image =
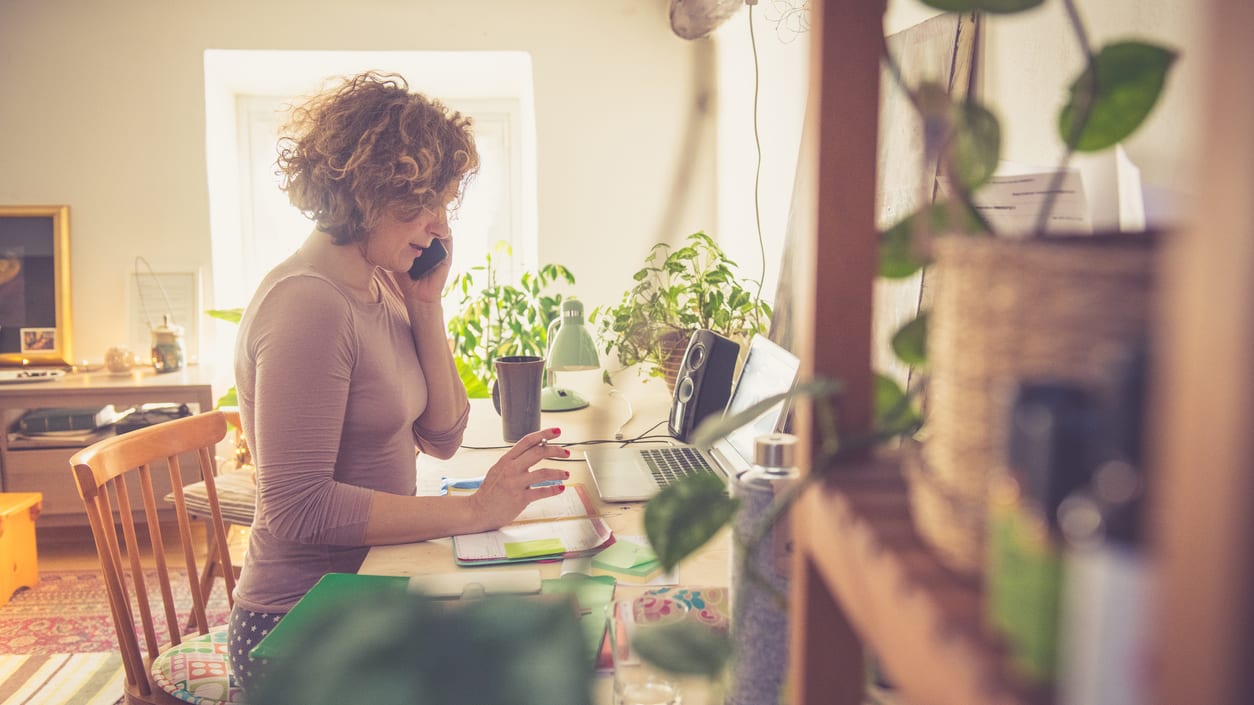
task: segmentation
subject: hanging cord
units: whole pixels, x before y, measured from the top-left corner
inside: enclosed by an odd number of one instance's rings
[[[170,325],[174,323],[174,318],[171,304],[167,293],[163,285],[146,259],[141,256],[136,256],[135,261],[135,266],[138,286],[139,264],[142,262],[147,269],[150,277],[156,282],[165,304],[166,308],[166,325]],[[141,287],[138,292],[141,305],[143,309],[147,325],[150,331],[154,328],[142,289]]]
[[[748,23],[751,51],[754,68],[754,83],[752,112],[754,141],[756,152],[756,160],[754,182],[754,207],[756,231],[760,256],[760,274],[758,279],[755,300],[761,300],[766,271],[766,255],[761,223],[760,192],[760,183],[762,159],[762,151],[759,128],[758,112],[760,79],[759,61],[754,24],[754,8],[757,0],[745,0],[748,7]]]

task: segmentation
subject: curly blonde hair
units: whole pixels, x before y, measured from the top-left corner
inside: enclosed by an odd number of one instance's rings
[[[276,173],[292,204],[312,220],[338,244],[363,241],[389,210],[402,220],[413,218],[423,207],[436,210],[450,204],[440,202],[451,188],[458,199],[468,178],[478,171],[479,159],[468,118],[433,99],[409,91],[408,84],[400,75],[370,71],[344,80],[338,88],[324,93],[295,108],[281,131]]]

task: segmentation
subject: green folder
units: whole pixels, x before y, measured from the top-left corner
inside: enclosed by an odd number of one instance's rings
[[[371,593],[403,593],[408,591],[409,577],[330,573],[322,577],[297,603],[272,631],[254,646],[249,655],[254,659],[269,659],[298,650],[301,644],[295,642],[304,626],[328,611],[345,610],[369,601]],[[605,609],[614,596],[614,579],[573,574],[559,579],[543,580],[541,593],[550,594],[569,594],[574,596],[581,608],[588,611],[581,616],[581,623],[587,643],[590,660],[595,659],[605,629]]]
[[[573,595],[581,609],[580,625],[583,632],[590,666],[594,665],[601,648],[607,623],[607,614],[615,592],[615,580],[608,576],[591,576],[575,573],[569,573],[557,579],[547,579],[542,582],[541,594]]]
[[[324,612],[349,608],[353,605],[358,605],[369,599],[369,595],[380,592],[403,593],[407,591],[409,578],[402,576],[386,576],[331,573],[325,575],[305,594],[271,632],[255,645],[249,655],[254,659],[269,659],[299,649],[299,644],[293,642],[293,634],[299,634],[302,626],[312,621]]]

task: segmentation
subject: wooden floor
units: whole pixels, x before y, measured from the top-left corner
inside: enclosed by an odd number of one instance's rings
[[[54,527],[46,528],[37,526],[36,533],[39,567],[41,572],[54,572],[72,570],[93,570],[99,568],[99,561],[89,527]],[[176,529],[162,534],[167,564],[179,566],[184,563]],[[243,550],[246,545],[247,527],[232,527],[229,539],[232,551],[232,560],[238,564],[243,558]],[[203,564],[206,547],[206,534],[203,522],[195,522],[192,529],[194,550],[198,564]],[[143,540],[145,563],[150,563],[147,540]]]

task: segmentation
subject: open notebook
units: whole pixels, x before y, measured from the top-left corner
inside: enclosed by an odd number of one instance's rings
[[[596,512],[583,486],[568,483],[563,493],[531,503],[511,524],[494,531],[453,536],[455,560],[460,565],[479,565],[570,558],[593,553],[612,544],[614,540],[609,526]]]

